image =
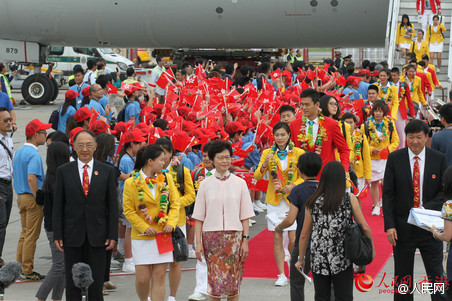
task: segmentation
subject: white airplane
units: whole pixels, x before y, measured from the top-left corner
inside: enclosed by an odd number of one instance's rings
[[[89,47],[150,48],[304,48],[313,47],[383,47],[385,43],[389,0],[187,0],[80,0],[74,1],[52,0],[39,1],[23,0],[0,0],[0,59],[22,63],[34,64],[36,73],[40,73],[40,66],[45,63],[49,45]],[[47,77],[37,74],[22,90],[23,97],[31,103],[46,103],[58,88]]]

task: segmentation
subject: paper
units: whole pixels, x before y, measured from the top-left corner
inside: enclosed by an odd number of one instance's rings
[[[312,280],[309,276],[305,274],[303,270],[300,269],[300,271],[302,275],[309,283],[310,284],[312,284]]]
[[[157,233],[155,236],[159,253],[160,254],[166,253],[169,252],[174,251],[174,246],[173,248],[171,233]]]
[[[407,223],[414,225],[423,229],[429,231],[429,228],[433,226],[433,225],[441,231],[444,229],[444,221],[441,217],[441,211],[430,210],[426,209],[418,208],[411,208]]]

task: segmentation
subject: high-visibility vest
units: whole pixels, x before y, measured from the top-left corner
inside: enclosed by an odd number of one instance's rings
[[[8,95],[11,100],[12,96],[12,95],[9,82],[7,77],[3,74],[0,74],[1,78],[2,77],[5,84],[6,90]]]
[[[295,56],[294,59],[298,61],[303,61],[303,55],[299,56],[301,57]]]

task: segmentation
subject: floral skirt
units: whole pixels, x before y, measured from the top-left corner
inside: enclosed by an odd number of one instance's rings
[[[242,231],[214,231],[212,232],[203,232],[202,237],[205,259],[206,259],[208,274],[208,287],[207,291],[209,295],[218,298],[223,298],[235,296],[239,294],[240,286],[242,280],[244,269],[244,260],[240,256],[240,249],[242,238]]]

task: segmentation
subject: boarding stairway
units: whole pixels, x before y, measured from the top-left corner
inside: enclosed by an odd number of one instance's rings
[[[402,67],[405,63],[405,58],[401,58],[401,52],[395,51],[395,44],[398,25],[401,21],[403,14],[407,14],[416,31],[421,28],[421,24],[418,21],[416,6],[416,0],[390,0],[388,16],[388,23],[386,35],[386,47],[388,58],[388,62],[389,66],[393,66]],[[438,79],[445,88],[444,92],[445,98],[447,101],[448,92],[451,88],[452,74],[452,58],[450,32],[451,34],[452,4],[452,0],[441,0],[442,16],[442,22],[447,30],[444,34],[445,39],[443,48],[442,61],[442,65],[440,69],[440,73],[437,73]],[[441,98],[441,90],[435,90],[435,98]],[[437,66],[436,58],[433,63]]]

